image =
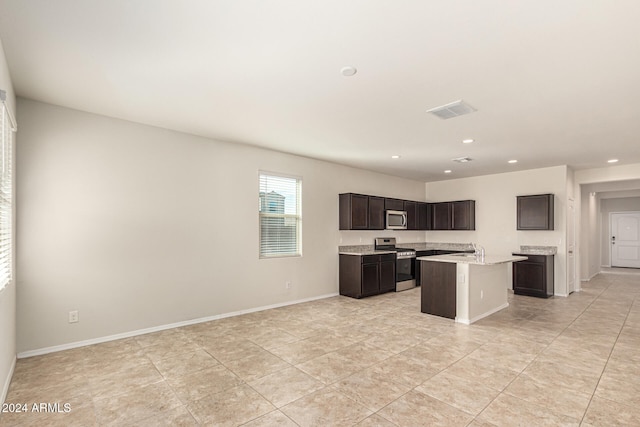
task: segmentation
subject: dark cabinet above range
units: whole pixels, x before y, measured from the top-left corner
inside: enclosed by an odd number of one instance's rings
[[[407,230],[475,230],[475,201],[471,200],[433,203],[405,200],[352,193],[344,193],[339,195],[339,230],[385,230],[385,211],[405,211],[407,215]]]
[[[407,230],[428,230],[430,222],[429,210],[427,202],[421,202],[352,193],[344,193],[339,195],[339,230],[384,230],[386,225],[385,222],[385,211],[407,211]]]

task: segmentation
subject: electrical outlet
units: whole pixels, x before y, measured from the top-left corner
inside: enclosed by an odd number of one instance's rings
[[[292,285],[293,284],[289,281],[288,280],[285,284],[285,288],[288,290],[291,289]]]
[[[79,314],[77,310],[73,310],[68,313],[68,322],[71,323],[75,323],[79,322]]]

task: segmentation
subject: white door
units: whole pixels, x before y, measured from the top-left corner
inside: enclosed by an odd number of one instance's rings
[[[625,267],[640,268],[640,212],[626,212],[624,213],[611,213],[611,267]]]
[[[575,291],[575,258],[574,254],[575,242],[575,220],[574,199],[568,199],[567,220],[567,293],[569,294]]]

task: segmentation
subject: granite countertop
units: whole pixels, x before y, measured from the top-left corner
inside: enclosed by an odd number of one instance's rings
[[[418,251],[425,250],[440,250],[465,251],[471,250],[473,249],[469,243],[443,243],[421,242],[417,243],[397,243],[396,246],[400,248],[410,248]],[[338,246],[339,254],[350,255],[370,255],[390,253],[396,253],[393,251],[377,251],[374,249],[374,245],[349,245],[347,246]]]
[[[462,255],[439,255],[420,257],[417,258],[418,261],[428,261],[439,262],[456,263],[476,265],[493,265],[513,262],[525,260],[528,258],[524,256],[515,256],[511,255],[507,256],[501,255],[491,255],[485,256],[483,260],[478,260],[474,254],[464,254]]]
[[[529,246],[521,245],[520,250],[514,253],[526,255],[555,255],[557,252],[557,246]]]
[[[385,250],[375,250],[373,248],[369,249],[346,249],[344,250],[340,249],[339,252],[340,255],[354,255],[359,256],[370,255],[391,254],[395,254],[397,251]]]

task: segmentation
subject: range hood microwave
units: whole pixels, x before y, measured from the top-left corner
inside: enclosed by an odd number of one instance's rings
[[[391,230],[400,230],[407,229],[407,211],[386,210],[386,219],[385,223],[386,225],[386,229]]]

